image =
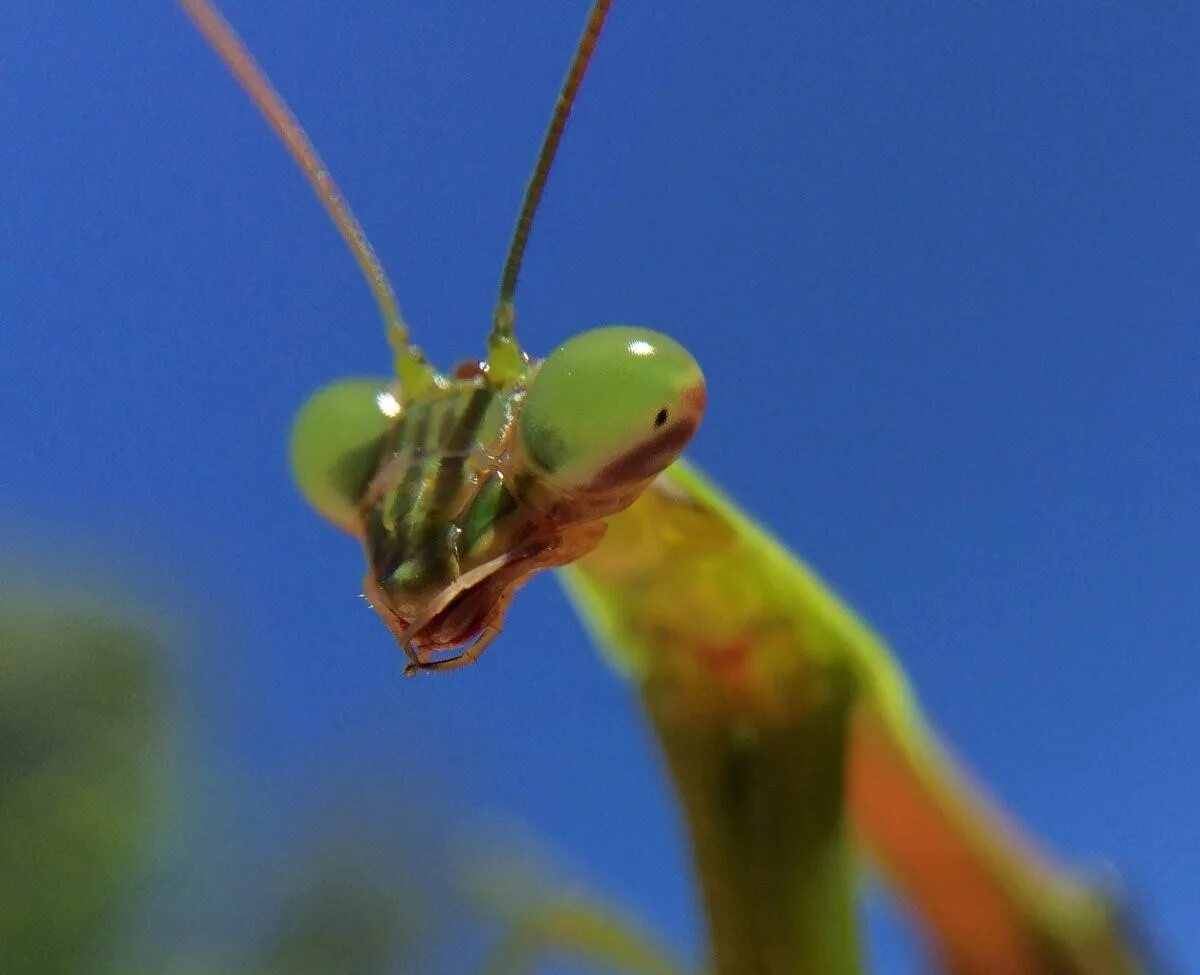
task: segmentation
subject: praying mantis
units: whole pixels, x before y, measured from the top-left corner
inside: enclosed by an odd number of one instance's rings
[[[179,0],[296,159],[357,259],[379,304],[394,357],[394,378],[343,380],[316,393],[299,413],[292,439],[292,462],[301,491],[317,511],[361,542],[368,560],[364,594],[408,658],[408,674],[450,670],[473,663],[498,636],[515,593],[535,572],[555,567],[592,634],[643,697],[687,812],[719,973],[802,972],[845,975],[858,971],[850,825],[924,922],[948,971],[959,973],[1119,973],[1144,971],[1111,898],[1034,853],[961,776],[927,727],[887,647],[802,563],[679,456],[699,425],[708,397],[700,365],[678,342],[649,329],[609,325],[570,339],[539,363],[526,354],[515,337],[515,293],[524,250],[560,138],[612,2],[599,0],[592,6],[525,195],[504,269],[485,358],[439,374],[413,344],[386,277],[360,227],[301,128],[228,26],[207,0]]]

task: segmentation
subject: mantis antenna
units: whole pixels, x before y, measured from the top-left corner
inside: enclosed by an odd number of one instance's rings
[[[383,317],[388,340],[394,350],[396,371],[405,397],[420,393],[433,381],[433,371],[418,348],[410,342],[408,327],[401,313],[389,280],[373,248],[348,204],[297,120],[232,28],[208,0],[178,0],[181,6],[248,95],[295,160],[348,246],[368,283]]]
[[[527,185],[503,269],[489,343],[491,366],[509,370],[518,368],[521,355],[514,336],[515,308],[514,301],[518,278],[525,249],[535,216],[565,127],[611,6],[612,0],[596,0],[593,4],[556,102],[552,116],[544,137],[535,167]]]

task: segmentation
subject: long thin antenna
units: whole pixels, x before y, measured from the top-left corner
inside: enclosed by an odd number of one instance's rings
[[[179,0],[180,5],[249,96],[299,166],[354,256],[367,281],[382,314],[388,339],[395,353],[397,375],[406,396],[420,391],[432,380],[433,372],[421,353],[410,341],[408,327],[402,316],[391,285],[375,252],[351,209],[300,125],[234,30],[209,0]]]
[[[489,343],[494,365],[497,356],[505,357],[505,349],[519,354],[514,337],[515,308],[514,299],[523,256],[535,215],[565,127],[611,6],[612,0],[595,0],[589,14],[561,89],[532,174],[528,182],[503,269]]]

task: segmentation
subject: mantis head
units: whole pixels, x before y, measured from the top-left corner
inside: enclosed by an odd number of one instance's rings
[[[679,344],[655,332],[622,326],[594,329],[566,342],[538,366],[523,352],[515,336],[515,294],[525,246],[562,134],[612,2],[594,0],[528,182],[501,275],[486,363],[450,377],[439,374],[413,343],[387,276],[356,218],[291,112],[211,0],[179,0],[188,14],[249,95],[300,167],[359,265],[379,307],[394,358],[395,380],[343,380],[316,393],[299,413],[291,440],[292,467],[304,496],[320,514],[362,540],[369,562],[364,592],[411,660],[410,669],[446,669],[472,662],[497,634],[514,591],[535,571],[569,563],[594,547],[604,530],[603,519],[630,505],[646,485],[677,458],[700,422],[705,403],[705,382],[696,361]],[[458,657],[438,659],[433,654],[465,645]]]

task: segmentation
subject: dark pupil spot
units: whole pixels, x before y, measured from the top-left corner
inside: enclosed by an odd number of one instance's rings
[[[668,412],[666,408],[662,408],[657,414],[654,421],[655,427],[660,427],[664,425],[668,418]]]

